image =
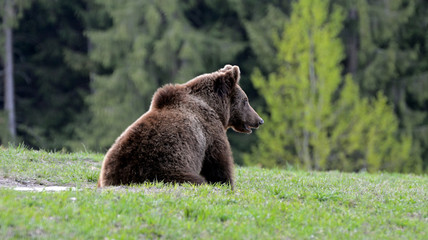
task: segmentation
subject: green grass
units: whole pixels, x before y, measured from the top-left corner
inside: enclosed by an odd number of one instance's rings
[[[82,153],[63,154],[19,149],[0,149],[0,177],[23,183],[73,186],[77,189],[61,192],[22,192],[0,187],[0,239],[158,239],[350,239],[428,239],[428,176],[392,174],[354,174],[334,172],[309,172],[236,167],[236,184],[234,192],[225,186],[202,185],[197,187],[190,185],[167,185],[159,183],[138,185],[131,187],[120,187],[97,190],[95,186],[99,171],[102,155]]]

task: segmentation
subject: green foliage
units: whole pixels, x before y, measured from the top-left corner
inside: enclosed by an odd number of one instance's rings
[[[247,0],[229,0],[231,7],[235,10],[238,17],[236,21],[242,23],[242,30],[246,32],[248,45],[255,57],[251,64],[256,66],[264,72],[270,72],[275,70],[276,62],[274,58],[272,58],[276,53],[276,49],[273,36],[281,32],[284,28],[284,22],[286,21],[289,10],[291,3],[288,1],[277,1],[273,0],[269,1]],[[246,61],[248,60],[242,59],[241,61]]]
[[[0,144],[6,144],[11,141],[11,138],[10,133],[8,130],[8,120],[7,122],[8,117],[7,113],[4,111],[0,111]]]
[[[326,172],[306,172],[237,167],[236,172],[236,190],[232,191],[225,185],[206,185],[198,186],[149,183],[127,187],[113,187],[97,190],[90,176],[99,174],[101,155],[78,153],[67,154],[28,150],[24,148],[0,149],[0,239],[102,239],[106,238],[123,239],[257,239],[417,239],[426,239],[428,225],[428,204],[427,200],[428,176],[394,174],[340,173],[336,171]],[[61,185],[72,186],[76,189],[60,192],[20,192],[9,188],[32,183],[42,186]],[[23,168],[14,166],[37,165],[37,169],[33,167]],[[8,181],[16,185],[1,185]]]
[[[271,126],[262,128],[258,133],[260,138],[259,146],[266,145],[267,150],[256,152],[263,152],[260,160],[253,161],[263,163],[264,159],[272,162],[267,166],[285,165],[287,159],[289,163],[309,169],[324,169],[325,161],[330,151],[327,141],[327,129],[331,123],[330,117],[331,111],[331,99],[341,80],[340,73],[337,63],[342,57],[342,51],[340,47],[340,41],[336,36],[340,30],[341,14],[337,8],[329,17],[327,13],[327,2],[313,1],[301,1],[294,4],[291,18],[286,27],[281,39],[278,43],[278,61],[282,64],[278,74],[271,74],[267,82],[258,74],[252,78],[255,86],[265,98],[267,106],[270,111],[267,121]]]
[[[29,7],[31,6],[32,2],[31,0],[4,0],[0,6],[0,15],[2,22],[0,23],[5,24],[6,24],[15,28],[17,28],[19,25],[18,21],[23,15],[24,10]],[[6,13],[5,12],[6,1],[9,1],[11,5],[14,9],[14,11],[11,18],[5,19],[4,17]],[[3,48],[0,52],[2,53],[1,56],[3,56]],[[3,42],[3,35],[0,36]],[[4,44],[0,45],[3,46],[3,45]]]
[[[0,110],[0,144],[14,143],[16,140],[16,116],[14,84],[13,67],[14,63],[13,56],[13,29],[17,27],[19,20],[22,16],[23,10],[31,5],[31,1],[21,0],[5,0],[0,3],[0,19],[1,17],[0,27],[3,34],[0,34],[0,56],[2,60],[1,62],[4,66],[4,71],[0,71],[0,75],[4,80],[4,89],[0,88],[0,92],[3,92],[4,96],[4,102],[0,100],[0,102],[4,110]],[[6,68],[11,70],[11,72],[7,71]]]
[[[420,172],[422,169],[421,160],[411,154],[412,138],[408,136],[397,136],[398,132],[398,121],[393,111],[392,107],[388,104],[387,99],[383,94],[379,92],[376,98],[370,99],[360,97],[358,86],[348,77],[342,90],[338,101],[333,104],[335,119],[331,128],[330,141],[333,149],[328,159],[328,165],[330,169],[339,169],[349,171],[353,171],[364,169],[372,172],[380,170],[412,172]],[[403,164],[410,165],[404,168]]]
[[[55,1],[39,0],[37,1],[25,1],[32,4],[22,11],[17,27],[14,32],[15,71],[14,69],[15,85],[17,129],[19,138],[32,147],[50,149],[62,149],[70,146],[70,142],[77,140],[75,130],[81,123],[80,116],[85,110],[83,96],[87,93],[88,73],[87,69],[76,69],[68,63],[77,63],[76,58],[69,56],[71,52],[82,59],[86,58],[85,53],[87,43],[82,31],[84,24],[81,19],[76,13],[82,12],[85,6],[83,1]],[[79,65],[85,65],[85,61]]]
[[[417,159],[423,158],[424,164],[424,170],[428,169],[428,143],[427,139],[428,133],[426,126],[428,122],[428,99],[427,70],[428,62],[426,56],[428,52],[427,35],[425,30],[427,26],[427,15],[428,5],[427,1],[415,0],[392,0],[387,2],[359,0],[356,9],[358,13],[358,19],[356,23],[355,30],[359,37],[358,62],[358,68],[354,75],[361,88],[362,95],[373,96],[379,91],[383,92],[393,104],[399,120],[400,133],[413,137],[412,154]]]
[[[348,77],[341,88],[342,79],[340,63],[343,58],[343,49],[338,35],[341,30],[342,12],[337,7],[328,15],[328,2],[312,0],[305,1],[301,0],[293,5],[293,12],[282,36],[278,41],[278,60],[282,65],[276,74],[271,74],[267,80],[257,71],[252,78],[253,82],[265,99],[269,111],[265,126],[257,132],[259,137],[258,147],[253,149],[252,154],[245,157],[247,163],[259,163],[266,167],[293,165],[307,169],[317,169],[321,170],[334,169],[353,171],[365,169],[371,172],[381,170],[404,170],[400,165],[410,160],[411,138],[396,139],[398,123],[393,111],[382,94],[378,94],[376,99],[360,98],[358,86]],[[420,164],[416,158],[416,165],[406,171],[421,171]]]

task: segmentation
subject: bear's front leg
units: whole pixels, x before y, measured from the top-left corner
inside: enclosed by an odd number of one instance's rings
[[[233,173],[234,167],[231,149],[228,140],[223,141],[219,140],[214,142],[214,143],[211,147],[207,149],[204,161],[203,162],[201,173],[209,183],[213,183],[230,184],[233,191],[234,187]]]

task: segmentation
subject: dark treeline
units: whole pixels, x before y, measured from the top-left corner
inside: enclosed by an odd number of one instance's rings
[[[352,1],[348,0],[333,0],[325,6],[316,0],[286,1],[229,0],[201,1],[79,0],[69,1],[31,0],[5,0],[0,7],[2,29],[1,33],[2,79],[7,79],[7,28],[13,30],[13,71],[16,120],[16,138],[10,130],[6,94],[10,88],[6,83],[1,85],[0,141],[4,146],[9,142],[21,143],[34,148],[75,151],[84,150],[104,152],[125,128],[147,110],[153,93],[160,86],[167,83],[182,83],[201,73],[214,71],[229,63],[239,65],[243,76],[241,83],[252,103],[269,121],[253,135],[244,136],[228,131],[237,164],[259,164],[266,167],[294,165],[309,169],[357,171],[364,169],[371,171],[379,170],[420,173],[428,170],[428,2],[423,0]],[[298,99],[299,88],[302,94],[311,93],[306,102]],[[321,87],[322,78],[331,94],[327,96]],[[308,66],[304,64],[306,55],[314,56]],[[305,77],[309,80],[308,91],[302,87]],[[12,5],[13,15],[8,15],[8,4]],[[318,106],[313,113],[308,106]],[[298,89],[291,91],[294,82]]]

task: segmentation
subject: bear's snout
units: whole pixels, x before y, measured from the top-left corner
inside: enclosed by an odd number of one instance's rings
[[[265,122],[264,121],[263,119],[259,117],[257,122],[253,127],[253,128],[257,128],[256,129]]]

